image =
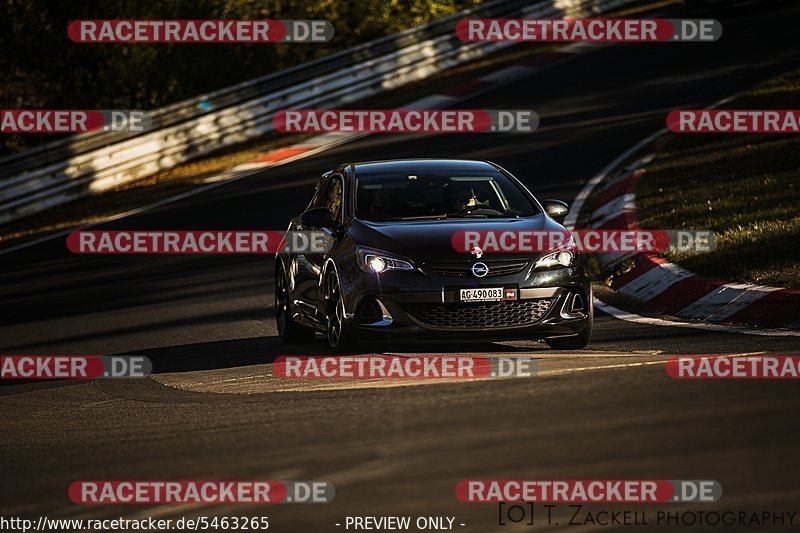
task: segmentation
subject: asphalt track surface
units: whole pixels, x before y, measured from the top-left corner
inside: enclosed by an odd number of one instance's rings
[[[662,362],[671,354],[797,353],[800,338],[759,336],[629,323],[598,313],[593,342],[587,350],[570,353],[550,352],[542,343],[522,342],[463,347],[383,347],[383,352],[529,355],[541,360],[539,378],[401,385],[394,383],[300,385],[271,378],[271,361],[278,355],[325,353],[322,341],[289,349],[278,341],[273,323],[272,261],[266,257],[72,256],[58,239],[2,256],[0,350],[3,354],[140,354],[153,359],[155,379],[21,385],[0,387],[2,430],[0,516],[88,517],[269,515],[274,531],[339,531],[347,515],[455,515],[457,530],[478,531],[531,528],[498,527],[496,505],[459,503],[454,494],[457,481],[472,478],[585,479],[591,478],[716,479],[723,485],[724,497],[717,504],[683,505],[684,510],[800,510],[797,415],[800,399],[796,382],[722,381],[675,381],[666,375]],[[319,173],[344,161],[410,157],[463,157],[492,159],[524,180],[540,198],[573,199],[585,182],[614,157],[661,126],[669,109],[704,106],[800,63],[800,51],[793,41],[800,8],[764,13],[753,10],[726,21],[724,37],[716,44],[665,44],[614,46],[461,104],[473,108],[536,109],[542,127],[534,134],[374,136],[103,226],[107,229],[280,229],[306,205]],[[328,480],[336,486],[336,499],[328,505],[173,507],[76,506],[67,499],[66,488],[75,479],[263,479]],[[656,512],[678,506],[605,506],[593,509],[644,509],[653,525]],[[567,526],[569,508],[561,505],[558,531],[591,530],[592,526]]]

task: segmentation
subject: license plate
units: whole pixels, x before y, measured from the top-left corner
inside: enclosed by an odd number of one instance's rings
[[[464,289],[460,289],[460,301],[465,302],[476,302],[499,301],[503,301],[505,298],[505,289],[501,287],[499,288],[484,288]]]

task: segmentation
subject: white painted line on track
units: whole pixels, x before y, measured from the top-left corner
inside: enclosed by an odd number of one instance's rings
[[[631,363],[627,363],[581,367],[544,371],[540,372],[536,375],[541,376],[557,375],[589,371],[610,369],[627,368],[655,365],[661,365],[666,364],[667,360],[659,360],[657,361],[651,361]]]
[[[615,198],[606,203],[591,213],[590,219],[593,228],[600,228],[608,222],[620,216],[623,211],[630,211],[635,210],[635,195],[631,193],[626,193]]]
[[[686,318],[696,318],[705,320],[724,321],[754,302],[762,298],[771,292],[781,290],[780,288],[740,283],[728,283],[705,295],[683,310],[678,312],[677,315]],[[731,293],[736,294],[732,298]]]
[[[619,212],[609,214],[593,222],[590,227],[593,229],[602,229],[610,222],[620,217],[624,214],[628,214],[628,216],[635,215],[635,205],[633,199],[627,199],[624,197],[620,197],[623,201],[618,204],[621,208]]]
[[[619,292],[645,302],[651,300],[677,283],[682,280],[694,277],[693,273],[672,263],[663,263],[651,269],[635,278],[618,289]]]
[[[661,326],[678,327],[722,332],[727,333],[736,333],[749,335],[783,337],[800,337],[800,331],[796,331],[777,329],[758,329],[741,326],[718,324],[686,322],[669,320],[653,317],[647,317],[619,309],[603,302],[596,297],[593,302],[597,308],[607,314],[624,321],[648,325]]]
[[[630,363],[625,363],[606,365],[601,365],[550,370],[538,372],[538,376],[556,375],[588,371],[611,369],[640,367],[653,365],[666,364],[669,358],[655,361],[649,361]],[[727,354],[728,357],[743,357],[764,354],[768,352],[752,352],[732,354]]]
[[[473,378],[421,379],[397,378],[339,379],[314,379],[296,380],[276,378],[267,367],[259,374],[220,380],[182,382],[179,374],[166,374],[164,380],[158,379],[158,375],[151,376],[155,381],[166,387],[203,393],[244,395],[274,393],[321,392],[343,390],[396,388],[429,385],[486,382],[491,381],[520,380],[612,369],[631,368],[656,365],[664,365],[675,354],[609,353],[549,353],[546,351],[539,353],[514,354],[518,356],[534,356],[539,365],[555,361],[570,359],[579,366],[538,370],[535,375],[504,378],[477,377]],[[253,379],[263,380],[247,389],[237,388],[220,388],[215,386],[222,382],[233,384],[248,382]],[[610,362],[606,364],[587,364],[589,360],[623,358],[636,357],[643,360],[632,362]],[[740,357],[766,354],[765,350],[728,354],[724,355],[731,357]],[[403,358],[411,354],[402,354]]]

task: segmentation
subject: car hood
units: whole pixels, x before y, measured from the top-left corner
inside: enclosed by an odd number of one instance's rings
[[[431,262],[460,260],[472,258],[469,254],[455,250],[450,240],[457,231],[553,231],[564,230],[563,226],[542,214],[531,217],[500,219],[466,219],[389,222],[369,222],[357,220],[350,226],[350,234],[356,244],[376,249],[409,258],[420,264]],[[520,257],[531,258],[531,253],[495,253],[484,253],[483,259],[510,259]]]

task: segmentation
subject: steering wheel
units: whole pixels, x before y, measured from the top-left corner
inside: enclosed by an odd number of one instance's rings
[[[467,215],[474,214],[504,214],[502,212],[489,206],[489,205],[485,203],[481,203],[473,206],[469,206],[462,210],[462,213]],[[487,213],[481,213],[483,212],[489,212]]]

